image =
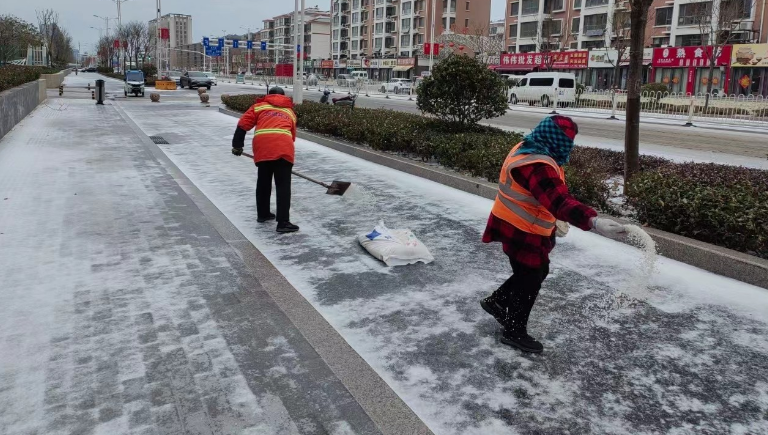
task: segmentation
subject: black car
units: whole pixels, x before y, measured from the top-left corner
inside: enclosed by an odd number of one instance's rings
[[[212,85],[212,81],[207,75],[202,72],[191,72],[187,72],[182,75],[180,79],[180,88],[188,87],[190,89],[202,87],[205,87],[210,90]]]
[[[90,67],[86,69],[85,68],[85,72],[97,72],[97,69],[94,67]]]

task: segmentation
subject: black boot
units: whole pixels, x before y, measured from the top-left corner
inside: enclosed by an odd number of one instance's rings
[[[502,326],[507,315],[506,301],[507,297],[504,286],[502,286],[491,295],[481,300],[480,303],[481,307],[489,314],[493,316]]]
[[[502,334],[501,342],[503,343],[519,349],[525,352],[534,353],[541,353],[543,350],[543,345],[532,337],[525,331],[519,332],[510,331],[505,329]]]
[[[275,214],[271,213],[267,215],[262,217],[258,217],[257,220],[258,223],[264,223],[270,221],[275,220],[276,216]]]
[[[278,222],[276,231],[279,233],[291,233],[299,231],[299,227],[289,222]]]

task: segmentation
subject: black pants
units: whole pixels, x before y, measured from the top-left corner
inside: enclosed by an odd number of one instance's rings
[[[513,274],[502,286],[502,296],[507,309],[507,317],[505,320],[505,330],[510,333],[517,334],[526,334],[529,316],[541,288],[543,282],[549,274],[549,263],[538,268],[531,268],[515,261],[510,258],[510,263],[513,269]]]
[[[257,213],[259,217],[266,217],[270,215],[270,205],[273,177],[276,187],[276,198],[277,206],[276,219],[278,223],[283,222],[289,222],[289,216],[291,196],[291,173],[293,164],[283,159],[269,161],[264,161],[256,163],[258,171],[256,194]]]

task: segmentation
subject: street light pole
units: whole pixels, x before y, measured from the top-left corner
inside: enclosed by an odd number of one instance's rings
[[[157,72],[157,78],[160,79],[161,65],[160,53],[161,21],[161,0],[156,0],[156,50]]]
[[[432,70],[433,64],[435,37],[436,21],[435,23],[436,5],[436,0],[432,0],[431,22],[430,47],[429,69],[430,73]]]

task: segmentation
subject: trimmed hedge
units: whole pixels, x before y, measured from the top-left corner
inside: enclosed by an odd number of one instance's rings
[[[38,80],[41,74],[49,74],[58,73],[60,70],[52,68],[28,66],[4,65],[0,67],[0,92],[19,86],[32,81]]]
[[[634,207],[637,220],[652,227],[768,259],[768,171],[714,164],[675,163],[663,158],[643,155],[640,160],[642,170],[633,181],[627,202]],[[349,109],[309,102],[296,107],[300,128],[369,146],[373,149],[409,155],[494,182],[498,180],[500,168],[511,147],[522,139],[521,135],[479,125],[459,134],[448,133],[443,122],[419,115],[380,109]],[[611,189],[606,180],[623,174],[624,152],[579,146],[571,153],[571,161],[565,168],[570,191],[577,199],[604,212],[617,213],[616,206],[609,201]],[[223,96],[222,100],[231,110],[246,111],[255,101],[256,95]]]

